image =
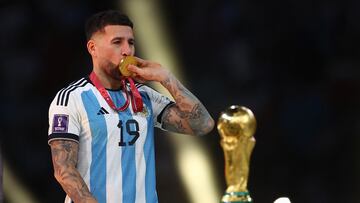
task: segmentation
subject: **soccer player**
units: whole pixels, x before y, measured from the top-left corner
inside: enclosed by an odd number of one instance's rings
[[[87,48],[92,58],[93,70],[90,75],[72,83],[57,93],[49,108],[49,123],[48,142],[51,148],[55,179],[59,182],[66,193],[65,203],[91,203],[95,202],[104,203],[154,203],[158,202],[155,179],[154,127],[178,133],[194,135],[205,135],[213,129],[214,122],[202,103],[174,77],[172,73],[157,63],[137,58],[137,65],[129,65],[128,68],[136,81],[157,81],[168,90],[176,101],[172,101],[144,84],[137,83],[122,76],[118,68],[122,59],[127,56],[133,56],[135,52],[135,44],[133,24],[127,16],[115,11],[111,10],[98,13],[89,18],[85,27],[87,42]]]

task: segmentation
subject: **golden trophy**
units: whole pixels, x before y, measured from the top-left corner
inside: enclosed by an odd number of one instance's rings
[[[221,200],[221,203],[251,203],[252,201],[247,187],[249,170],[250,157],[255,144],[255,139],[253,136],[256,129],[256,121],[252,112],[247,108],[242,106],[232,105],[223,112],[221,114],[217,126],[221,139],[220,143],[224,151],[225,167],[225,173],[227,188],[224,195]]]

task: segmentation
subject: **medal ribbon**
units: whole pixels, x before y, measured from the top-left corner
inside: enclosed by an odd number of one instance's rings
[[[134,113],[143,111],[143,103],[142,98],[139,92],[134,83],[133,79],[130,77],[123,77],[121,80],[121,85],[126,95],[126,99],[125,104],[121,107],[117,108],[111,98],[104,86],[103,86],[98,78],[94,72],[93,71],[90,75],[90,79],[110,107],[116,111],[123,111],[127,109],[129,105],[131,99],[132,108],[134,112]],[[126,81],[128,81],[130,85],[130,93],[126,86]],[[130,95],[131,93],[131,97],[130,99]]]

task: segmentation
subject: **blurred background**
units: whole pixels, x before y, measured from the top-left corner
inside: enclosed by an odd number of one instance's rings
[[[279,197],[284,196],[297,203],[347,203],[360,202],[359,172],[360,94],[360,0],[302,0],[295,1],[277,0],[273,1],[261,0],[193,0],[171,1],[161,0],[103,1],[83,0],[23,0],[0,0],[0,73],[1,107],[0,128],[2,163],[4,170],[4,202],[15,203],[62,203],[65,194],[54,178],[49,148],[47,144],[48,108],[57,91],[71,82],[89,74],[91,70],[91,59],[86,49],[84,22],[91,14],[106,9],[118,9],[128,14],[134,20],[137,52],[138,56],[163,63],[170,67],[190,90],[200,99],[216,121],[224,109],[233,104],[243,105],[251,109],[257,118],[258,127],[255,135],[257,142],[252,155],[248,187],[255,202],[260,203],[272,202]],[[200,137],[169,135],[157,130],[156,145],[158,194],[160,203],[206,203],[219,202],[225,188],[223,151],[220,145],[218,132],[215,128],[208,136]],[[202,176],[200,180],[185,174],[195,174]],[[200,159],[191,161],[195,154]]]

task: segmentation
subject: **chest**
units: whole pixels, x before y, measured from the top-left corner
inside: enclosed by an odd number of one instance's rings
[[[132,146],[136,144],[141,144],[149,134],[152,135],[154,126],[152,118],[152,114],[151,103],[144,96],[143,103],[143,111],[136,113],[132,112],[131,104],[125,111],[116,111],[110,108],[109,106],[102,97],[92,92],[82,96],[84,110],[81,117],[83,138],[87,140],[91,139],[94,143],[103,143],[107,145],[114,145],[114,147],[119,147]],[[125,102],[125,98],[120,94],[111,95],[115,104],[118,106]]]

